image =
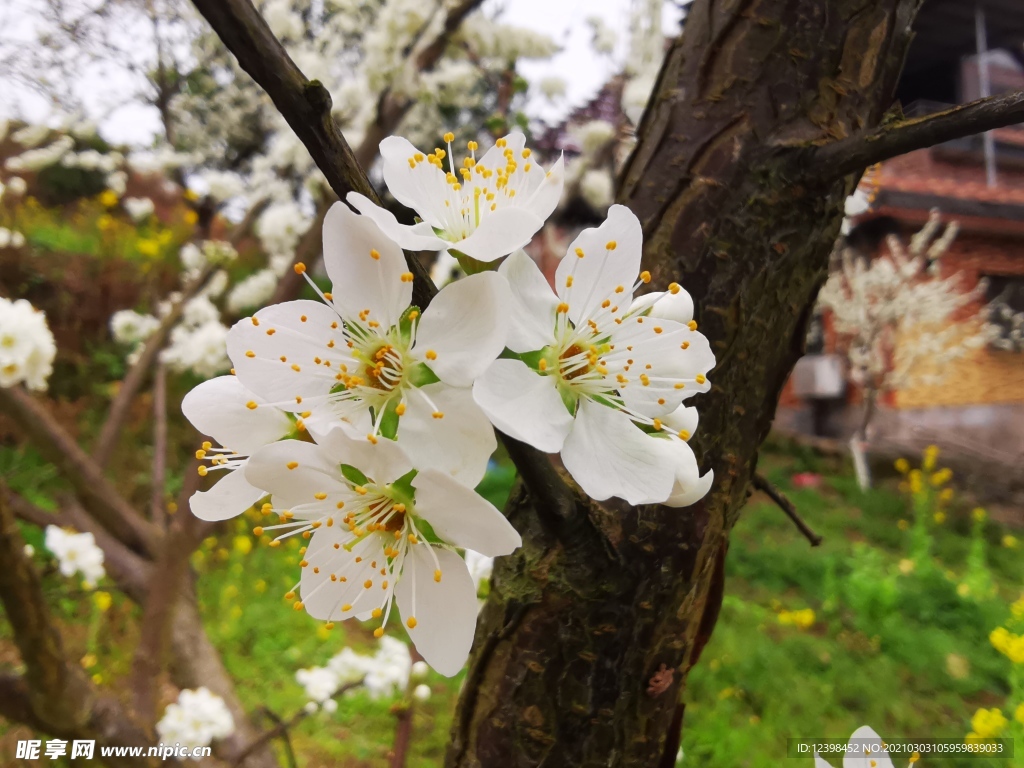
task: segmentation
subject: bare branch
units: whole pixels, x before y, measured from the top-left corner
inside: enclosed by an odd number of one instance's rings
[[[166,466],[168,433],[167,416],[167,373],[165,364],[159,362],[156,368],[153,392],[154,439],[151,484],[151,501],[150,520],[160,528],[166,528],[166,510],[164,499],[166,480]]]
[[[883,126],[868,132],[798,153],[800,167],[820,177],[824,175],[829,180],[862,171],[870,165],[919,149],[999,128],[1024,122],[1024,90],[1005,95],[981,99],[940,112]]]
[[[790,519],[798,529],[808,540],[813,547],[819,546],[824,539],[812,530],[803,520],[797,511],[795,506],[779,489],[760,473],[755,473],[751,482],[754,487],[769,496]]]
[[[305,146],[339,198],[344,199],[348,192],[356,191],[378,202],[379,197],[355,159],[351,149],[338,128],[331,114],[332,101],[329,93],[319,81],[309,81],[298,68],[249,0],[193,0],[195,6],[207,20],[226,46],[236,57],[240,65],[267,93],[279,111]],[[408,258],[409,266],[414,275],[414,299],[419,306],[425,307],[436,291],[425,268],[414,258]]]
[[[0,388],[0,409],[9,414],[47,459],[54,464],[69,481],[88,513],[116,538],[137,552],[153,552],[161,533],[140,516],[104,475],[93,459],[85,453],[42,404],[17,387]]]

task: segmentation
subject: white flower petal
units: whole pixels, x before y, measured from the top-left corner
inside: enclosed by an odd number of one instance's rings
[[[498,273],[508,280],[511,296],[507,345],[513,352],[522,353],[536,350],[553,343],[556,310],[559,302],[540,269],[524,251],[520,250],[511,254],[499,267]]]
[[[555,289],[561,299],[569,305],[569,317],[577,325],[598,311],[602,301],[614,295],[617,287],[622,286],[621,301],[628,301],[639,272],[642,247],[642,231],[638,218],[625,206],[614,205],[609,208],[607,220],[598,228],[585,229],[572,243],[556,271]],[[565,287],[569,276],[573,278],[571,287]],[[609,243],[615,243],[614,251],[607,248]],[[579,259],[577,248],[585,255]]]
[[[552,453],[561,450],[574,422],[556,389],[554,377],[539,375],[519,360],[499,359],[475,382],[473,389],[473,397],[497,429],[540,450]]]
[[[333,428],[318,437],[317,442],[337,464],[346,464],[357,468],[366,476],[378,484],[390,484],[412,470],[413,465],[408,456],[395,441],[385,438],[378,438],[375,444],[367,439],[365,433],[357,433],[354,428],[344,423],[340,423]]]
[[[190,509],[195,516],[203,520],[213,522],[229,519],[240,515],[260,499],[267,495],[266,491],[260,489],[248,483],[243,467],[224,473],[210,490],[195,492],[190,499]]]
[[[411,547],[406,557],[402,575],[395,590],[398,606],[407,627],[410,618],[415,618],[416,626],[407,632],[426,662],[442,675],[450,677],[458,673],[464,665],[471,649],[478,610],[475,586],[463,559],[456,553],[446,549],[434,548],[442,576],[441,581],[434,581],[435,563],[427,544],[422,543]]]
[[[528,205],[529,209],[545,221],[554,211],[562,195],[565,177],[564,164],[564,156],[560,154],[558,159],[547,172],[544,179],[530,197]]]
[[[650,316],[673,320],[683,324],[689,323],[693,318],[694,305],[690,293],[680,288],[676,293],[666,292],[652,305]]]
[[[815,750],[814,757],[815,762],[814,764],[814,768],[832,768],[831,764],[824,760]]]
[[[684,485],[677,479],[670,497],[663,503],[668,507],[687,507],[702,499],[710,490],[713,484],[714,478],[714,470],[710,470],[689,486]]]
[[[252,455],[245,466],[246,480],[273,495],[275,508],[290,508],[299,504],[313,503],[315,493],[327,493],[329,497],[352,496],[347,487],[340,479],[340,471],[337,464],[318,445],[298,440],[285,440],[265,446]],[[303,518],[303,514],[296,512],[296,518]]]
[[[412,483],[416,490],[415,502],[417,514],[427,521],[442,540],[461,548],[470,549],[490,557],[509,554],[521,545],[521,537],[498,509],[474,491],[462,485],[447,475],[433,470],[427,470],[418,474]]]
[[[374,581],[379,578],[379,571],[370,564],[385,562],[381,539],[373,534],[352,545],[353,537],[348,531],[335,526],[331,527],[322,526],[313,533],[304,557],[308,565],[302,569],[300,580],[300,595],[306,611],[314,618],[327,621],[347,619],[385,603],[388,592],[379,588],[365,589],[364,584],[367,579]],[[346,549],[346,545],[351,545],[351,551]],[[356,558],[362,558],[357,564]]]
[[[410,168],[408,160],[420,152],[404,137],[390,136],[382,141],[379,148],[382,159],[383,176],[389,191],[396,200],[415,211],[430,226],[442,228],[444,221],[443,201],[449,198],[445,172],[427,162],[418,162],[415,168]]]
[[[615,496],[634,504],[664,501],[671,493],[675,472],[672,448],[666,441],[645,434],[622,412],[583,398],[571,431],[561,451],[563,464],[583,490],[592,498],[599,501]]]
[[[661,419],[664,424],[677,432],[684,432],[691,436],[695,434],[698,428],[699,418],[697,408],[680,405],[677,409],[663,417]]]
[[[354,318],[369,309],[367,320],[378,322],[384,330],[395,325],[410,303],[412,295],[412,283],[402,279],[409,269],[400,246],[384,234],[372,219],[355,213],[340,201],[328,211],[323,227],[324,263],[332,284],[333,302],[345,318]]]
[[[528,244],[534,235],[544,225],[544,219],[526,208],[508,207],[499,209],[483,216],[479,225],[474,232],[464,239],[451,244],[451,248],[479,261],[490,262],[499,259]]]
[[[417,329],[413,352],[419,355],[442,381],[452,386],[467,387],[494,361],[504,348],[507,336],[509,295],[508,283],[502,276],[487,271],[450,284],[440,291],[424,312]]]
[[[374,203],[368,198],[356,192],[350,192],[346,198],[347,202],[361,214],[373,220],[385,235],[405,249],[415,251],[426,250],[435,251],[447,248],[449,243],[436,236],[431,226],[426,221],[411,225],[406,225],[399,222],[393,213]]]
[[[497,446],[495,435],[487,416],[474,401],[470,389],[448,387],[441,383],[435,383],[416,390],[411,390],[406,402],[407,410],[400,418],[397,439],[415,465],[422,469],[435,469],[450,475],[464,485],[474,488],[484,476],[489,458]],[[434,406],[445,415],[441,418],[434,418]]]
[[[260,310],[254,317],[241,320],[232,327],[227,336],[227,349],[240,382],[265,400],[286,410],[297,411],[306,410],[308,406],[300,406],[295,399],[327,394],[335,383],[335,370],[315,364],[315,357],[331,354],[336,362],[349,359],[340,350],[347,350],[340,319],[335,311],[320,302],[300,300],[273,305]]]
[[[887,752],[884,748],[882,739],[874,730],[867,726],[861,726],[851,736],[849,741],[857,743],[856,751],[850,750],[844,755],[843,768],[893,768],[893,764]],[[871,749],[870,754],[865,754],[865,749]]]
[[[188,393],[182,401],[182,412],[198,431],[213,438],[220,444],[240,454],[249,454],[266,444],[282,438],[292,430],[292,424],[289,418],[277,408],[267,406],[259,407],[263,400],[244,387],[235,376],[222,376],[201,383]],[[256,402],[258,407],[253,409],[247,407],[248,402]]]

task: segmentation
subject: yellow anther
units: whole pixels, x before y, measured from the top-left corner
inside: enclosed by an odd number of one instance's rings
[[[616,250],[617,246],[617,242],[613,240],[606,243],[606,249],[610,251]]]
[[[556,311],[558,313],[568,313],[569,309],[568,303],[562,302],[557,306]]]
[[[679,390],[683,389],[685,386],[685,384],[681,382],[674,384],[674,389]]]
[[[418,622],[415,617],[410,617],[407,621],[407,628],[412,629],[416,627]]]
[[[208,474],[208,468],[204,465],[200,465],[197,470],[199,476],[204,477]]]
[[[663,332],[663,328],[661,327],[656,326],[652,329],[656,332],[655,333],[659,334]]]
[[[378,627],[378,628],[374,630],[374,634],[375,638],[379,638],[378,639],[382,637],[384,633],[384,631],[383,627]]]
[[[368,589],[372,587],[372,583],[373,583],[371,579],[367,579],[364,583],[364,588]]]
[[[541,359],[538,363],[538,369],[541,371],[546,371],[548,366],[547,360]]]
[[[299,466],[298,462],[292,461],[293,462],[288,462],[286,465],[289,470],[293,470]]]
[[[285,599],[290,601],[296,597],[296,593],[293,591],[288,591],[284,596]]]
[[[660,431],[662,428],[662,423],[660,419],[654,418],[652,422],[652,426],[656,431]]]
[[[304,559],[299,562],[300,567],[304,568],[308,566],[309,564],[307,560]]]
[[[574,279],[572,275],[568,275],[566,279],[566,287],[571,287],[573,284]]]
[[[608,308],[611,304],[610,300],[607,299],[602,302],[601,307],[604,308]]]
[[[374,618],[379,618],[382,614],[382,610],[379,608],[374,608],[371,614],[373,619]]]
[[[500,148],[504,148],[507,144],[507,140],[504,138],[499,138],[496,142],[496,146]]]
[[[698,374],[695,378],[696,383],[703,385],[706,381],[706,377],[702,374]]]
[[[266,331],[266,335],[271,336],[275,334],[276,333],[276,329],[271,328]]]
[[[448,132],[444,134],[443,139],[446,143],[450,143],[454,141],[455,137],[452,132]]]
[[[442,572],[440,569],[436,569],[434,573],[434,581],[439,583],[441,580],[442,576]]]
[[[679,430],[679,437],[685,441],[689,439],[691,435],[690,434],[687,430]]]
[[[317,500],[323,500],[327,498],[327,494],[323,492],[318,492],[314,494],[314,496]]]
[[[677,283],[672,282],[668,287],[669,292],[674,295],[678,293],[681,289],[681,286]]]
[[[202,450],[203,449],[198,449],[195,453],[195,458],[198,459],[203,459],[206,455],[206,451]]]
[[[406,412],[406,407],[405,403],[400,403],[395,410],[396,415],[401,416]]]
[[[689,341],[684,341],[679,347],[683,350],[687,350],[690,345]]]
[[[341,509],[343,509],[345,505],[345,501],[340,501],[336,503],[336,508],[340,510]]]
[[[692,320],[687,323],[688,328],[692,331],[696,331],[698,327],[698,323],[694,320]]]
[[[440,411],[436,411],[431,415],[435,419],[440,419],[444,418],[444,413]]]
[[[251,321],[254,326],[258,326],[259,322],[258,318],[252,316]]]
[[[296,372],[300,372],[301,370],[300,366],[297,364],[291,364],[291,369]]]
[[[371,249],[370,254],[371,258],[375,260],[379,260],[380,258],[380,253],[375,249]]]
[[[413,282],[414,278],[413,273],[409,272],[406,272],[401,275],[401,281],[404,282],[409,283]]]
[[[525,148],[521,153],[522,158],[526,159],[530,157],[532,153],[532,152],[529,148]]]
[[[583,249],[579,247],[578,246],[575,250],[575,255],[576,253],[577,257],[582,259],[585,255]]]
[[[304,605],[301,600],[295,602],[293,607],[295,611],[299,611],[303,609]]]
[[[213,447],[211,442],[209,441],[204,441],[201,445],[202,449],[206,450],[210,450]]]
[[[429,360],[436,360],[438,354],[433,350],[426,350],[425,357]]]
[[[329,301],[333,301],[333,294],[330,292],[324,292],[324,298]]]
[[[280,547],[281,543],[280,540],[276,539],[270,542],[269,541],[269,546],[275,548]]]
[[[247,358],[253,358],[256,356],[254,351],[250,350],[247,350],[245,354]]]
[[[646,284],[651,281],[651,276],[650,272],[646,270],[640,273],[639,278],[642,282]]]
[[[258,537],[263,535],[264,530],[262,527],[258,526],[254,527],[252,531],[254,535]]]
[[[306,264],[299,262],[294,265],[293,269],[296,273],[301,275],[301,274],[305,273],[306,269]]]
[[[371,433],[367,433],[367,439],[371,444],[375,445],[378,443],[378,439]]]
[[[332,622],[326,622],[324,626],[325,630],[332,630],[335,626],[336,625]],[[332,579],[337,578],[332,575]]]
[[[344,604],[342,607],[343,612],[346,612],[351,610],[353,605],[349,604]]]

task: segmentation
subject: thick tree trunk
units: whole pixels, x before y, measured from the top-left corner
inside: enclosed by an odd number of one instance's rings
[[[693,443],[704,469],[716,472],[713,490],[703,502],[685,510],[593,503],[577,498],[578,523],[568,524],[536,506],[520,487],[507,509],[525,544],[515,555],[500,559],[479,625],[469,675],[458,709],[447,765],[456,768],[674,765],[684,680],[710,635],[720,606],[727,537],[742,505],[783,384],[802,348],[805,323],[823,278],[853,180],[817,181],[815,170],[795,162],[802,146],[830,142],[878,125],[891,103],[920,0],[699,0],[692,5],[685,32],[671,50],[639,132],[639,142],[624,175],[619,198],[642,219],[646,238],[646,262],[658,287],[677,279],[694,297],[701,330],[710,338],[718,359],[711,393],[696,398],[702,421]]]

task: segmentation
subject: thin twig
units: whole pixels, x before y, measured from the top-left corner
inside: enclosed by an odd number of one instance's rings
[[[167,518],[164,498],[166,487],[166,466],[168,433],[167,418],[167,372],[164,362],[158,362],[156,367],[153,392],[154,426],[154,437],[151,490],[151,509],[150,518],[154,524],[161,528],[166,528]]]
[[[265,707],[261,710],[275,723],[275,727],[265,732],[258,738],[246,746],[234,759],[232,765],[234,767],[241,766],[252,753],[275,738],[280,737],[310,714],[304,709],[300,710],[287,720],[283,720]],[[343,685],[335,694],[335,698],[363,684],[363,679]]]
[[[820,181],[826,181],[861,171],[873,164],[916,150],[1002,127],[1024,122],[1024,90],[1001,96],[985,98],[940,112],[879,127],[871,131],[800,152],[797,159],[800,167]]]
[[[769,496],[790,519],[798,529],[808,540],[812,546],[819,546],[824,539],[814,532],[803,520],[797,511],[795,506],[779,489],[760,473],[755,473],[752,480],[752,485],[758,490]]]

